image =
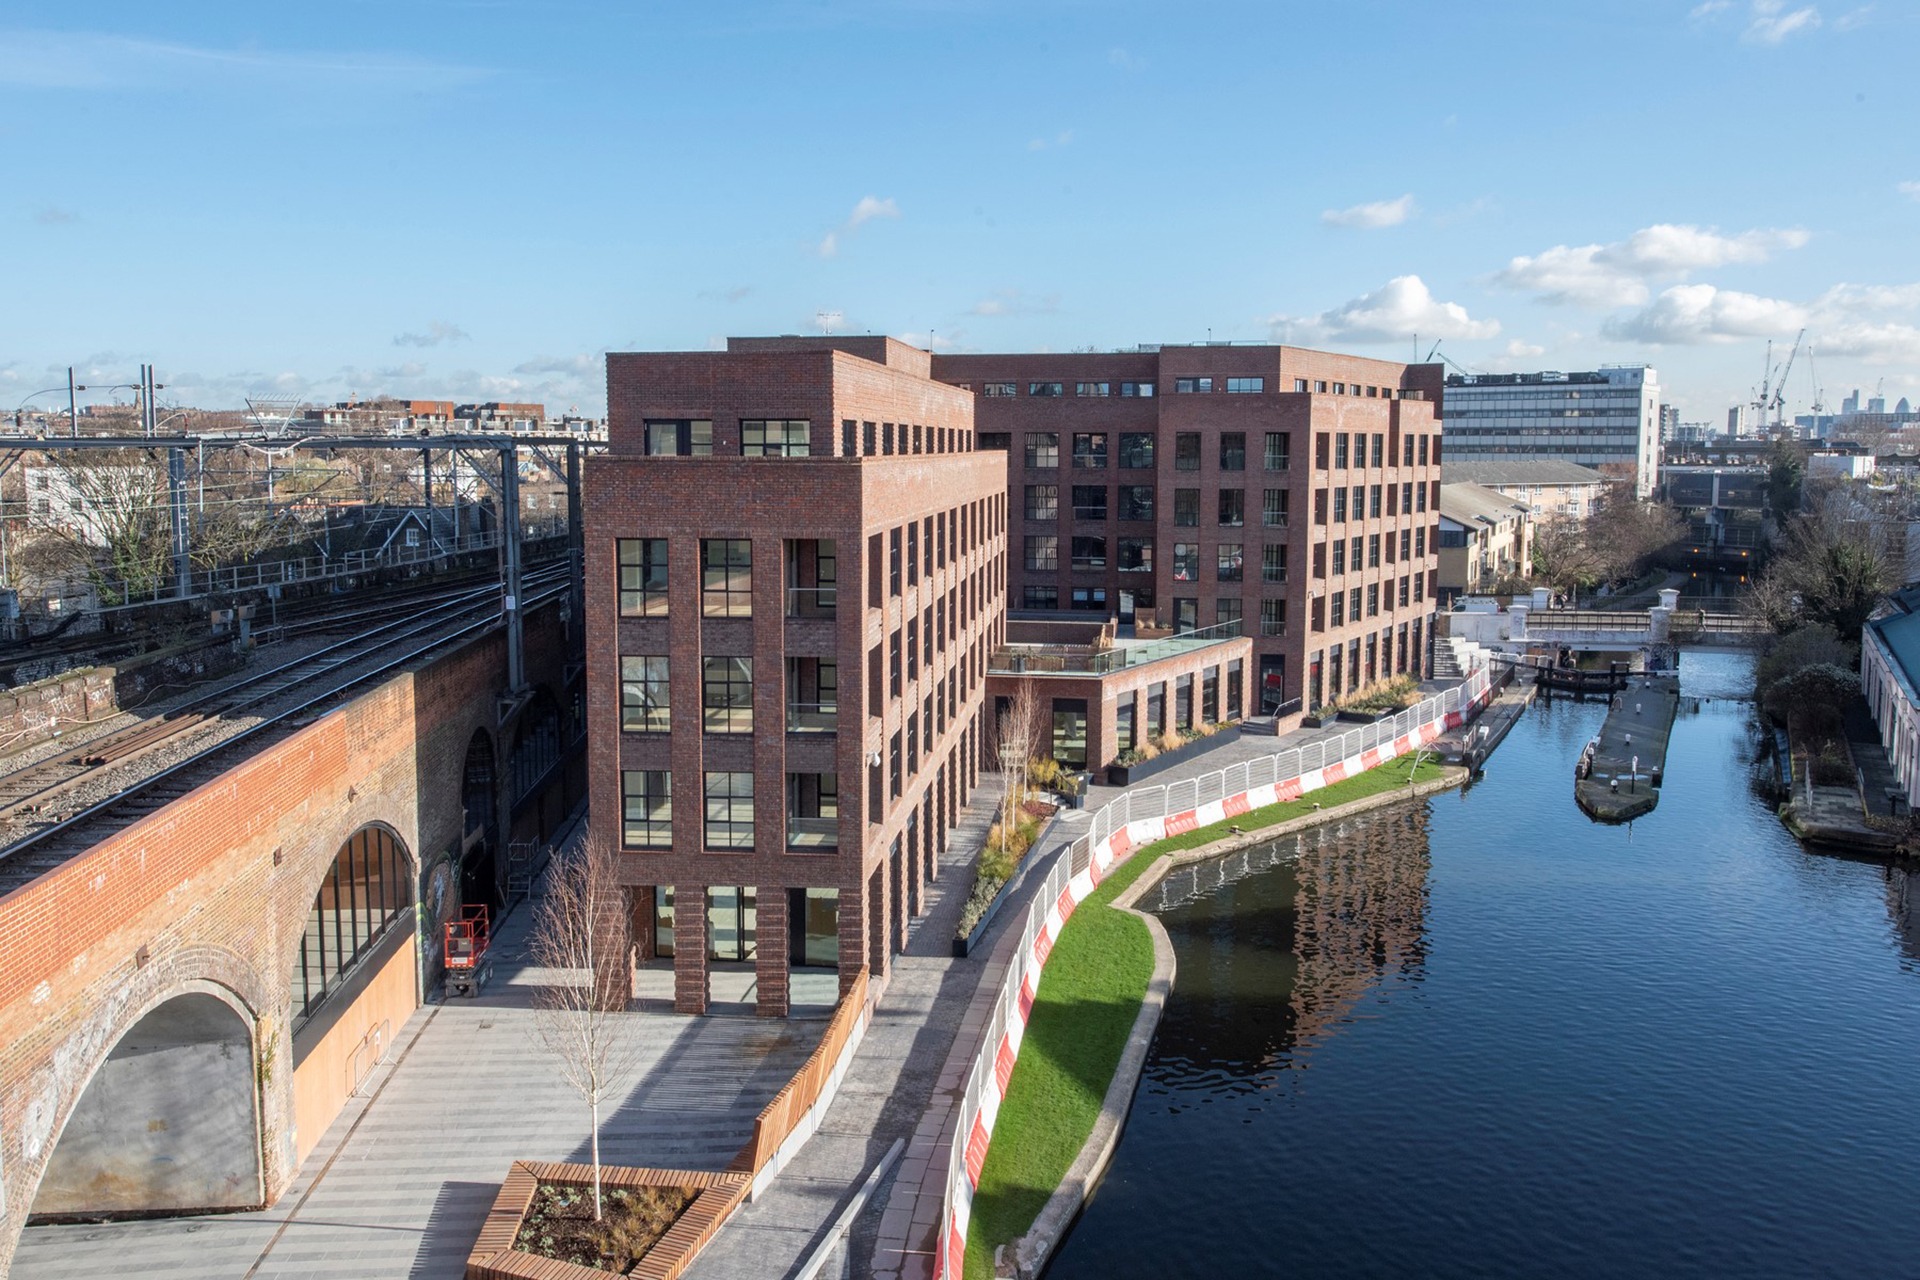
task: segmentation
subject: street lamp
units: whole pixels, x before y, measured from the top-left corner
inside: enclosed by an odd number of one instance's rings
[[[73,424],[77,435],[77,410],[74,403],[73,396],[77,388],[72,382],[70,369],[70,381],[64,388],[58,386],[37,391],[24,398],[16,408],[14,415],[14,424],[17,432],[24,430],[23,413],[25,405],[35,398],[64,389],[69,392],[70,404],[70,424]]]

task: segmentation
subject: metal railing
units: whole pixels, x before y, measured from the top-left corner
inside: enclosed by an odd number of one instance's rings
[[[1026,912],[1018,942],[986,1022],[960,1104],[951,1147],[936,1256],[936,1275],[951,1278],[945,1267],[957,1196],[967,1183],[966,1160],[969,1141],[989,1081],[994,1079],[999,1047],[1010,1026],[1020,1019],[1021,992],[1030,976],[1038,990],[1038,970],[1045,960],[1035,955],[1034,945],[1074,876],[1089,869],[1095,849],[1132,822],[1185,813],[1259,787],[1283,782],[1355,757],[1459,713],[1463,715],[1492,688],[1489,673],[1482,668],[1460,685],[1389,717],[1336,736],[1168,784],[1131,786],[1119,797],[1093,813],[1089,833],[1056,853]]]
[[[1190,652],[1242,636],[1242,621],[1235,620],[1151,641],[1098,650],[1079,645],[1033,645],[1004,648],[990,655],[989,670],[997,673],[1034,674],[1087,674],[1102,675]]]
[[[786,614],[787,618],[814,618],[831,619],[837,615],[837,586],[812,587],[787,587]]]
[[[786,818],[787,832],[787,847],[791,849],[836,849],[839,844],[839,818],[834,816],[803,816],[789,813]]]

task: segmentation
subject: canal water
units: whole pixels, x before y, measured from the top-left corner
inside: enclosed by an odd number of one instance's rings
[[[1471,788],[1348,821],[1171,877],[1156,905],[1177,953],[1178,975],[1113,1166],[1049,1271],[1050,1280],[1109,1280],[1129,1276],[1476,1277],[1920,1276],[1920,1101],[1920,886],[1876,864],[1804,854],[1753,790],[1746,658],[1689,652],[1682,661],[1683,701],[1659,809],[1625,829],[1590,823],[1572,799],[1573,763],[1605,714],[1601,705],[1559,702],[1530,709]]]

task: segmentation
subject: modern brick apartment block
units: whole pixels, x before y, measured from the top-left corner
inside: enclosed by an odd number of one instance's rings
[[[933,376],[973,392],[980,448],[1007,451],[1011,609],[1021,618],[1082,611],[1128,625],[1148,618],[1184,632],[1237,620],[1254,642],[1254,712],[1292,714],[1395,674],[1423,675],[1434,610],[1442,369],[1279,346],[1208,345],[1147,347],[1132,353],[935,356]]]
[[[979,774],[987,657],[1004,636],[1007,504],[1004,454],[975,451],[972,395],[930,379],[928,353],[885,338],[735,339],[724,352],[609,354],[609,452],[585,468],[591,804],[619,844],[641,958],[673,957],[677,1009],[705,1012],[710,964],[753,964],[760,1014],[785,1015],[793,966],[838,966],[843,992],[861,964],[883,980],[937,865],[937,854]]]

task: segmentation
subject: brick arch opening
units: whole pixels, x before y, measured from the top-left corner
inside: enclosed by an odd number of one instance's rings
[[[460,900],[464,903],[484,904],[495,908],[504,905],[499,868],[500,825],[498,809],[498,774],[494,741],[487,729],[477,729],[470,739],[463,766],[461,792],[463,812],[460,867]]]
[[[358,829],[342,843],[315,887],[297,949],[289,965],[293,1024],[296,1035],[331,1003],[356,996],[364,969],[375,967],[412,933],[418,871],[404,841],[385,823],[372,823]]]
[[[570,732],[561,706],[549,687],[540,684],[516,719],[508,761],[508,802],[512,812],[515,839],[529,836],[545,839],[552,836],[562,814],[545,810],[529,815],[522,811],[541,797],[562,763],[564,748]]]
[[[208,983],[163,999],[126,1030],[97,1068],[66,1120],[39,1181],[28,1221],[221,1211],[259,1207],[265,1200],[252,1015],[234,997]]]

